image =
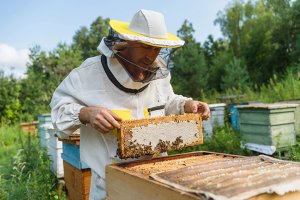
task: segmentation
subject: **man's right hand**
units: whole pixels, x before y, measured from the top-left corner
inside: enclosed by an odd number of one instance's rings
[[[83,124],[87,124],[87,123],[91,124],[92,127],[99,131],[103,133],[107,133],[115,128],[120,128],[120,124],[119,123],[122,119],[110,110],[102,107],[84,107],[80,110],[79,119]]]

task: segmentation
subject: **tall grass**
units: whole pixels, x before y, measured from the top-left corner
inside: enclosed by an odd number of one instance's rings
[[[201,145],[199,145],[191,147],[184,148],[183,150],[177,151],[173,151],[169,152],[169,154],[173,154],[189,152],[194,151],[206,151],[223,153],[239,155],[246,156],[252,155],[252,152],[246,149],[241,148],[241,143],[242,139],[239,133],[233,130],[229,124],[227,124],[223,127],[219,127],[214,129],[213,137],[204,137],[204,143]]]
[[[248,87],[250,86],[244,86],[240,88],[235,88],[227,89],[224,93],[220,93],[215,91],[209,92],[205,95],[204,92],[204,100],[211,103],[217,102],[219,97],[224,96],[229,96],[234,95],[240,98],[235,100],[239,102],[244,101],[261,101],[266,103],[270,103],[278,101],[297,99],[300,99],[300,72],[294,73],[288,71],[283,78],[279,79],[277,75],[274,75],[267,85]]]
[[[16,126],[12,127],[2,126],[0,129],[0,139],[1,143],[0,150],[0,199],[19,199],[17,200],[37,199],[41,200],[48,199],[65,199],[65,195],[63,193],[59,193],[56,188],[56,179],[50,170],[50,161],[46,151],[40,147],[39,140],[37,137],[31,136],[24,133]]]

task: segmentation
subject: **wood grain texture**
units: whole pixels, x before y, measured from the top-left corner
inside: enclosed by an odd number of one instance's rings
[[[161,169],[163,172],[163,163],[165,163],[167,169],[173,161],[175,163],[186,159],[186,161],[195,158],[206,160],[202,165],[206,170],[207,173],[211,172],[216,173],[218,169],[221,170],[222,165],[215,164],[215,166],[210,165],[215,161],[215,163],[222,163],[218,158],[223,158],[225,163],[231,160],[229,163],[236,166],[231,170],[237,172],[239,166],[238,162],[232,163],[233,160],[240,160],[246,157],[210,152],[193,152],[165,157],[161,157],[148,160],[133,161],[129,162],[110,165],[106,166],[106,178],[107,200],[129,200],[133,199],[150,200],[156,199],[160,200],[169,199],[180,200],[178,199],[187,200],[199,200],[208,199],[203,195],[198,195],[164,183],[159,182],[151,178],[148,173],[143,173],[144,166],[153,166],[157,164],[161,164]],[[283,195],[262,193],[248,198],[241,198],[239,199],[260,200],[296,200],[300,199],[300,192],[289,192]],[[230,191],[230,187],[234,190],[240,185],[230,185],[231,177],[226,181],[221,182],[219,178],[214,179],[220,183],[213,182],[215,186],[225,184]],[[181,164],[177,165],[179,170],[189,173],[190,171],[183,167]],[[186,167],[193,167],[195,163],[187,163]],[[264,182],[267,178],[272,176],[268,175],[261,178]],[[177,173],[178,177],[188,178],[192,176],[182,176]],[[248,168],[251,168],[250,164],[256,163],[253,160],[248,163],[249,164]],[[283,161],[282,164],[295,164],[293,163]],[[271,158],[271,160],[266,159],[270,162],[274,162]],[[211,174],[207,174],[208,179]],[[167,174],[169,169],[168,168],[166,172]],[[222,187],[218,188],[222,190]],[[280,173],[275,173],[276,175]]]
[[[205,194],[213,199],[228,200],[248,199],[254,196],[270,192],[276,193],[282,195],[289,192],[294,191],[300,192],[300,164],[291,162],[283,161],[264,156],[258,156],[254,157],[247,157],[230,160],[216,161],[208,163],[203,163],[174,170],[153,174],[150,176],[160,182],[181,190],[187,192],[199,194]]]
[[[64,178],[67,192],[68,200],[88,200],[89,198],[90,185],[91,177],[91,170],[89,169],[81,169],[81,170],[74,167],[68,163],[67,162],[63,162],[64,168]]]

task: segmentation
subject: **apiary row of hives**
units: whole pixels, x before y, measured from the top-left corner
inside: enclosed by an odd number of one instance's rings
[[[278,161],[265,157],[242,158],[237,156],[211,153],[188,154],[168,157],[161,160],[152,159],[147,161],[141,161],[131,162],[124,164],[119,164],[107,167],[106,174],[108,199],[132,199],[132,194],[138,199],[205,199],[209,198],[226,200],[227,199],[287,199],[299,198],[299,165],[294,163]],[[126,120],[122,122],[119,132],[119,155],[122,158],[137,157],[150,154],[156,154],[166,151],[199,144],[203,143],[202,126],[202,121],[200,115],[188,114],[187,115],[173,116],[136,120]],[[268,110],[267,112],[263,111],[249,113],[241,111],[240,116],[243,123],[244,117],[248,123],[252,117],[259,122],[265,122],[259,125],[271,127],[269,126],[274,124],[278,127],[279,122],[286,122],[285,124],[293,124],[293,105],[287,106],[281,106],[260,105],[255,108]],[[69,196],[76,193],[76,187],[69,186],[69,191],[72,191]],[[125,190],[131,191],[129,196],[124,195]],[[253,113],[261,115],[261,118],[253,117]],[[63,165],[71,171],[68,162]],[[76,139],[67,142],[76,144]],[[122,181],[126,182],[126,186],[121,186]],[[89,191],[84,183],[85,192]],[[268,111],[275,107],[276,111]],[[74,183],[79,181],[72,178]],[[120,186],[122,189],[117,190]]]
[[[243,157],[206,152],[199,152],[147,160],[130,162],[126,163],[107,166],[106,170],[107,198],[111,200],[126,199],[157,199],[217,199],[222,200],[237,199],[300,199],[300,164],[296,163],[283,161],[264,156],[250,157]],[[247,113],[247,122],[251,125],[251,118],[262,123],[263,126],[290,124],[294,125],[294,111],[295,105],[260,105],[255,107],[261,109],[257,112],[251,107],[252,112]],[[129,124],[127,132],[128,138],[122,142],[126,145],[130,145],[124,141],[130,141],[132,137],[133,130],[137,125]],[[193,132],[189,128],[180,131],[192,135]],[[241,111],[241,118],[243,122],[245,116]],[[145,131],[147,135],[151,135],[152,131]],[[202,135],[202,129],[199,129],[199,135]],[[295,131],[290,133],[295,135]],[[254,115],[258,113],[259,117]],[[275,111],[271,111],[274,107]]]

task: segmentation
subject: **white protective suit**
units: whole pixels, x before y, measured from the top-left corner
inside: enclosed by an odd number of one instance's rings
[[[80,127],[80,149],[81,159],[92,169],[93,173],[98,175],[98,178],[92,177],[90,199],[97,199],[105,197],[105,166],[114,162],[122,162],[117,156],[117,139],[112,133],[103,134],[92,128],[89,124],[83,125],[79,119],[79,113],[81,108],[87,106],[93,106],[104,107],[113,110],[130,110],[132,113],[132,117],[136,119],[144,117],[144,109],[156,106],[165,105],[165,109],[159,111],[161,115],[178,114],[184,114],[183,108],[186,97],[174,94],[170,82],[170,75],[163,79],[153,80],[146,89],[137,94],[127,93],[119,89],[110,81],[105,72],[101,63],[101,55],[90,58],[83,62],[80,67],[73,70],[62,82],[54,92],[50,106],[52,110],[52,122],[60,137],[66,137]],[[103,39],[98,48],[99,52],[107,56],[107,63],[109,68],[115,77],[121,84],[127,88],[136,89],[142,88],[145,84],[131,81],[132,80],[116,58],[111,57],[112,53],[105,45]],[[98,191],[94,188],[98,186]],[[99,194],[91,194],[93,193],[101,193]]]

